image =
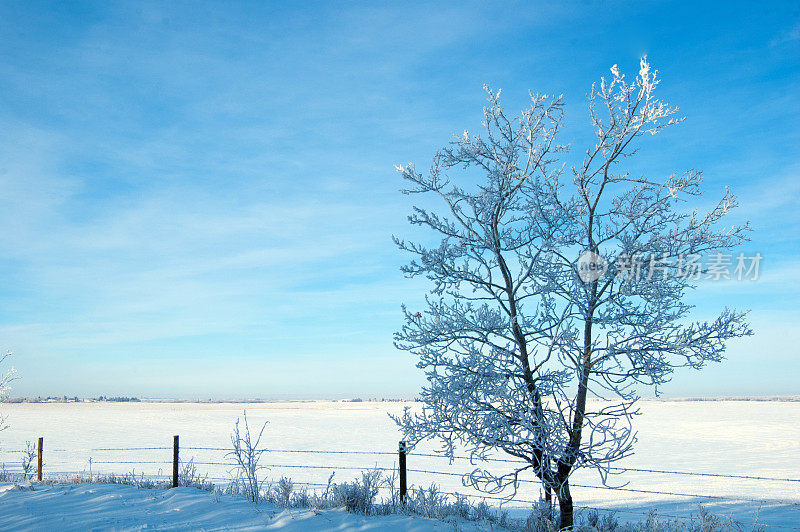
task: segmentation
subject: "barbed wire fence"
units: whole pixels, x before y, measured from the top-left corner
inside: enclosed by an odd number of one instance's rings
[[[181,459],[179,452],[230,453],[232,448],[205,446],[185,446],[179,448],[177,435],[172,446],[105,447],[87,448],[55,448],[46,450],[47,454],[68,455],[67,460],[73,464],[75,455],[87,456],[86,462],[88,467],[81,470],[49,469],[44,459],[43,438],[39,438],[36,448],[37,457],[36,469],[31,468],[30,450],[0,450],[0,455],[28,455],[28,466],[21,460],[12,461],[0,460],[0,473],[40,481],[52,481],[88,475],[90,480],[110,475],[128,475],[177,487],[179,467],[188,463],[198,466],[213,466],[218,473],[221,467],[228,471],[228,476],[199,474],[200,479],[222,485],[235,481],[232,472],[237,465],[233,460],[195,460],[194,454],[190,460]],[[523,464],[520,460],[487,457],[477,460],[467,456],[450,456],[405,450],[404,442],[400,442],[400,452],[361,450],[260,448],[266,455],[328,455],[332,456],[397,458],[392,464],[348,465],[274,462],[259,464],[266,469],[337,472],[342,471],[378,471],[416,480],[411,489],[419,489],[437,477],[464,478],[465,473],[426,468],[406,467],[407,460],[413,461],[415,457],[446,460],[450,466],[456,461]],[[759,504],[775,503],[776,499],[770,499],[637,488],[625,486],[595,485],[570,482],[570,486],[585,489],[610,490],[645,495],[653,495],[693,499],[697,501],[732,501]],[[800,477],[788,477],[624,467],[615,467],[609,469],[622,473],[645,473],[688,477],[730,479],[777,483],[790,483],[800,485]],[[510,503],[536,505],[540,500],[518,496],[506,497],[482,493],[470,493],[438,490],[440,495],[497,502],[500,506]],[[171,459],[154,460],[128,459],[110,459],[110,453],[156,452],[172,452]],[[645,516],[651,515],[639,508],[586,506],[575,504],[577,509]],[[292,477],[292,484],[303,489],[315,490],[329,487],[329,483],[296,481]],[[800,530],[800,526],[757,523],[742,523],[772,529]],[[134,472],[137,466],[160,466],[156,473]],[[658,516],[680,520],[692,520],[691,516],[667,514],[658,512]],[[518,484],[536,486],[541,484],[537,479],[517,479]],[[800,513],[800,500],[781,501],[796,507]],[[111,469],[106,466],[124,466],[131,470],[123,472]],[[401,497],[405,496],[405,489],[401,489]],[[94,459],[99,452],[102,459]]]

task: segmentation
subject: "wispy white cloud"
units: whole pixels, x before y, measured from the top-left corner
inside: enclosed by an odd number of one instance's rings
[[[800,40],[800,22],[795,22],[793,26],[790,28],[782,31],[777,35],[770,41],[770,46],[778,46],[782,44],[789,43]]]

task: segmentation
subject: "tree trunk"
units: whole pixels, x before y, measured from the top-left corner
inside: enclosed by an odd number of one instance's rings
[[[573,530],[573,500],[570,492],[568,480],[564,480],[558,492],[560,516],[559,523],[559,530]]]

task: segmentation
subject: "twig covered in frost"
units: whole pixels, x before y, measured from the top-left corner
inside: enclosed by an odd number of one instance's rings
[[[231,438],[233,450],[226,455],[236,460],[235,481],[241,483],[245,496],[254,503],[258,503],[260,498],[261,484],[258,479],[258,473],[264,467],[259,465],[259,461],[265,450],[258,448],[265,428],[268,422],[264,423],[254,441],[251,435],[245,410],[243,414],[244,421],[243,432],[240,428],[240,419],[237,418]]]
[[[16,379],[16,372],[12,366],[0,379],[0,401],[2,401],[7,395],[10,388],[10,382]],[[1,431],[7,428],[6,421],[8,417],[0,412],[0,431]],[[12,354],[11,351],[7,351],[0,356],[0,366]]]
[[[30,441],[26,441],[25,448],[22,452],[21,465],[24,479],[32,479],[34,475],[33,469],[38,457],[37,446]]]

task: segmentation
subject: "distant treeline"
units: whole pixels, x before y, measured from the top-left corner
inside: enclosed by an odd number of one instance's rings
[[[800,396],[773,396],[737,397],[712,397],[680,398],[659,398],[660,400],[668,402],[715,402],[732,401],[755,402],[800,402]]]
[[[140,402],[140,399],[136,397],[112,397],[100,396],[95,400],[99,401],[118,402]]]
[[[412,399],[406,399],[384,398],[371,398],[365,399],[358,397],[360,398],[346,399],[341,400],[341,402],[397,402],[420,401],[416,398]]]
[[[136,397],[125,397],[121,396],[117,397],[105,396],[102,395],[95,398],[80,398],[76,396],[72,397],[66,396],[60,396],[56,397],[52,396],[31,398],[27,397],[23,398],[10,398],[4,401],[10,403],[55,403],[100,402],[140,402],[141,400]]]

